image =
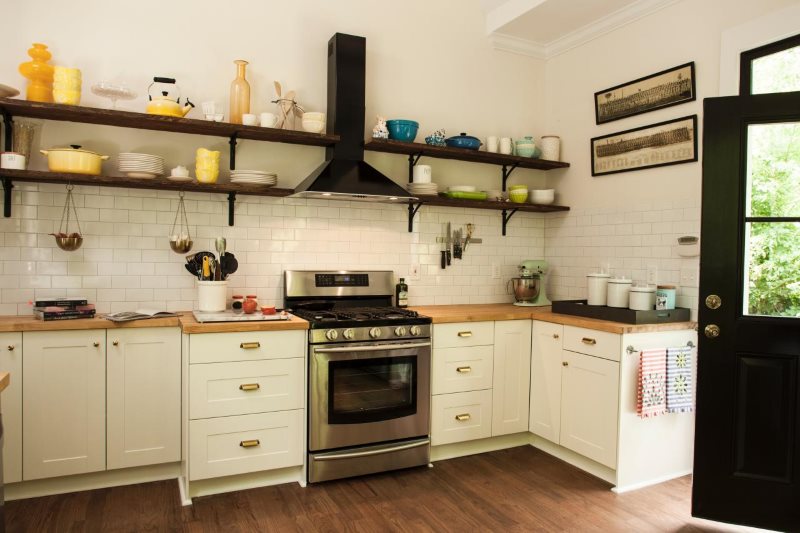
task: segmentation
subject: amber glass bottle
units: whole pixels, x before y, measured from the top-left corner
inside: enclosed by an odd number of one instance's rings
[[[230,111],[229,122],[235,124],[242,124],[242,115],[250,112],[250,86],[245,77],[245,70],[248,62],[244,60],[237,60],[233,62],[237,65],[237,75],[231,84],[230,99]]]

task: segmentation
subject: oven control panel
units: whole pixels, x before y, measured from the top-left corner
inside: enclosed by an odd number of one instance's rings
[[[369,287],[369,275],[361,273],[319,273],[315,275],[315,283],[316,287]]]
[[[409,326],[386,326],[339,328],[334,327],[314,329],[309,330],[309,340],[311,344],[374,341],[398,341],[402,340],[411,342],[418,339],[423,340],[429,339],[431,327],[429,324]]]

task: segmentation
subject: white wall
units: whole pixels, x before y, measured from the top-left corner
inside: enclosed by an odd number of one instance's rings
[[[445,127],[450,135],[465,131],[478,136],[540,134],[543,122],[544,66],[541,61],[493,50],[485,36],[483,14],[477,0],[370,2],[364,0],[224,3],[212,0],[167,4],[150,0],[124,7],[114,2],[90,0],[71,5],[43,0],[32,0],[4,6],[4,19],[17,21],[4,36],[5,53],[0,56],[0,81],[23,89],[25,80],[16,72],[31,42],[46,42],[54,53],[53,63],[81,68],[84,82],[83,105],[106,106],[107,102],[91,94],[89,87],[100,79],[128,83],[141,97],[120,106],[143,112],[147,85],[154,75],[173,76],[195,104],[211,99],[226,103],[229,86],[235,75],[234,59],[248,59],[254,113],[273,109],[273,79],[298,92],[299,102],[310,110],[325,110],[327,42],[336,31],[367,37],[367,131],[371,130],[376,115],[417,119],[421,124],[418,141],[435,129]],[[288,268],[383,268],[405,276],[413,263],[422,265],[421,280],[410,282],[411,304],[509,302],[504,286],[520,260],[544,256],[543,219],[519,212],[510,223],[508,237],[501,237],[499,211],[421,208],[414,234],[407,233],[406,210],[399,206],[244,197],[236,205],[236,227],[227,227],[227,203],[223,196],[197,194],[188,203],[196,250],[213,249],[213,236],[225,235],[242,268],[231,280],[230,292],[254,292],[271,304],[282,303],[281,273]],[[75,189],[85,237],[83,249],[68,254],[55,248],[49,233],[57,226],[64,198],[63,186],[16,184],[12,219],[0,219],[0,314],[26,313],[32,297],[67,294],[88,296],[101,312],[150,305],[186,310],[195,304],[192,278],[182,268],[183,259],[169,250],[167,240],[176,205],[177,193],[89,187]],[[227,164],[227,141],[223,139],[46,121],[37,143],[44,147],[77,143],[112,156],[105,172],[116,173],[113,157],[120,151],[145,151],[166,156],[168,166],[191,165],[197,146],[223,150],[223,169]],[[243,141],[237,154],[237,167],[277,170],[281,187],[293,187],[324,159],[324,149]],[[434,170],[434,181],[444,184],[471,183],[487,189],[499,189],[501,172],[497,167],[428,159]],[[451,269],[440,271],[437,237],[448,219],[455,227],[472,221],[485,244],[475,245]],[[367,152],[366,158],[399,183],[407,182],[407,161],[400,156]],[[543,183],[542,172],[516,170],[512,182]],[[45,169],[44,157],[36,155],[31,168]],[[492,278],[492,263],[501,267],[501,278]]]
[[[560,202],[573,207],[569,215],[546,218],[546,258],[553,264],[552,291],[557,298],[585,296],[585,274],[598,269],[602,263],[611,262],[615,274],[641,278],[649,265],[659,268],[659,282],[681,285],[681,270],[695,270],[699,260],[678,258],[676,236],[699,235],[700,204],[702,170],[700,162],[595,177],[591,177],[590,138],[693,114],[699,114],[698,144],[702,160],[702,100],[719,95],[720,41],[724,31],[781,8],[797,4],[796,0],[767,0],[756,2],[721,0],[684,0],[549,60],[546,64],[546,121],[548,129],[562,136],[562,157],[572,165],[564,174],[547,176],[548,185],[556,187]],[[593,99],[594,92],[690,61],[696,62],[697,101],[595,126]],[[680,292],[679,304],[696,308],[697,289],[684,287]]]

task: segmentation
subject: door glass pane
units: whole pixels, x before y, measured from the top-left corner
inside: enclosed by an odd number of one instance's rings
[[[746,224],[744,314],[783,317],[800,317],[800,222],[787,222],[767,223],[755,222]]]
[[[800,91],[800,45],[779,52],[756,59],[752,61],[752,82],[751,94],[777,93],[781,92]]]
[[[391,419],[412,414],[416,408],[416,357],[394,357],[330,362],[329,368],[330,378],[329,419],[330,423],[353,423]]]
[[[785,217],[800,216],[800,122],[753,124],[748,127],[747,165],[747,215],[753,217]]]

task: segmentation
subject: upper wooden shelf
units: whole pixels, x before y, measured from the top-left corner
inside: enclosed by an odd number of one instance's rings
[[[0,109],[12,116],[16,116],[142,129],[194,134],[230,138],[235,135],[238,139],[244,139],[314,146],[331,146],[340,140],[338,135],[319,134],[302,131],[288,130],[250,126],[185,118],[170,117],[127,111],[79,106],[34,102],[16,99],[0,98]]]
[[[468,149],[436,146],[422,143],[405,142],[393,140],[371,139],[365,145],[365,149],[371,151],[411,155],[418,155],[444,159],[448,159],[489,164],[541,170],[549,170],[570,167],[569,163],[494,153]]]
[[[511,210],[529,212],[538,212],[543,213],[552,212],[567,211],[571,209],[566,206],[548,204],[516,203],[508,201],[476,200],[454,199],[449,198],[443,195],[431,196],[422,195],[418,197],[420,203],[425,205],[495,210]]]

